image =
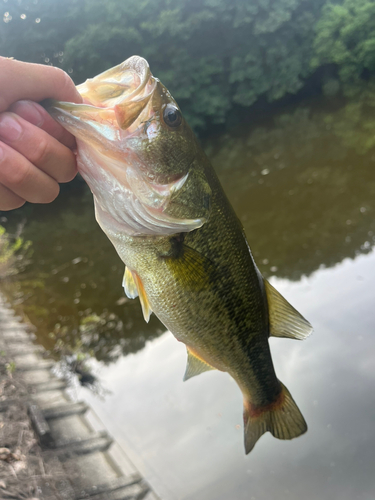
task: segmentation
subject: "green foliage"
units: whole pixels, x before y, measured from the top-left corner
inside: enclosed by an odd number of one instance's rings
[[[332,128],[334,132],[342,141],[344,145],[354,148],[358,154],[365,154],[370,151],[375,147],[375,119],[374,115],[375,103],[375,82],[370,82],[355,99],[350,99],[348,103],[339,111],[335,115],[327,117],[326,121]]]
[[[312,66],[317,67],[323,64],[333,64],[337,66],[340,80],[345,94],[350,97],[358,96],[367,85],[367,81],[375,73],[375,0],[343,0],[343,3],[329,3],[322,9],[322,16],[316,26],[316,37],[314,43],[315,54],[312,60]]]
[[[172,92],[183,109],[191,125],[202,128],[208,123],[223,123],[229,112],[237,106],[249,106],[263,95],[271,102],[289,93],[295,93],[303,86],[305,77],[311,73],[309,62],[312,54],[313,28],[325,0],[122,0],[63,0],[8,0],[6,7],[8,13],[0,27],[0,53],[25,60],[58,65],[71,72],[77,83],[114,65],[135,54],[143,56],[150,62],[152,70]]]
[[[303,85],[303,80],[310,72],[309,62],[313,37],[313,27],[324,0],[254,0],[250,2],[242,0],[159,0],[128,1],[110,0],[104,4],[96,0],[85,3],[85,24],[79,34],[67,42],[65,54],[77,78],[81,80],[118,63],[134,53],[144,56],[149,62],[154,73],[165,83],[182,107],[190,123],[196,127],[203,127],[207,122],[220,123],[224,122],[228,112],[236,105],[249,106],[264,94],[270,102],[289,93],[296,93]]]
[[[60,66],[69,72],[77,83],[123,61],[136,53],[148,59],[153,72],[170,89],[182,108],[190,124],[196,128],[203,128],[212,123],[225,123],[230,112],[234,117],[241,107],[249,107],[261,97],[271,102],[299,91],[313,72],[321,66],[330,66],[333,70],[323,85],[323,92],[328,96],[334,96],[341,88],[347,96],[357,98],[366,89],[375,71],[375,0],[106,0],[8,0],[4,5],[3,20],[0,24],[0,54],[24,60]]]
[[[20,269],[21,261],[25,258],[26,254],[30,247],[31,243],[30,241],[25,242],[20,236],[12,236],[7,233],[4,227],[0,226],[0,280],[18,273]]]
[[[348,145],[355,148],[359,153],[365,153],[375,146],[375,121],[374,117],[375,99],[375,0],[344,0],[339,3],[329,3],[323,8],[321,18],[316,26],[316,37],[314,43],[315,54],[312,60],[312,66],[316,68],[325,64],[334,65],[337,71],[339,81],[331,80],[326,83],[324,90],[327,95],[334,92],[334,87],[339,83],[343,93],[350,100],[345,108],[333,119],[331,124],[335,132]]]
[[[264,276],[274,275],[291,280],[299,280],[302,275],[308,275],[322,267],[331,267],[346,258],[370,252],[375,243],[375,178],[373,174],[375,158],[372,150],[365,150],[371,137],[374,146],[375,119],[372,129],[364,130],[363,112],[350,119],[343,109],[335,110],[331,109],[329,115],[320,109],[294,108],[292,112],[275,115],[262,127],[251,128],[239,127],[236,132],[205,140],[205,146],[229,198],[244,227],[250,243],[255,260]],[[356,149],[363,153],[359,156]]]
[[[16,369],[16,365],[14,361],[10,362],[5,364],[6,368],[6,369],[8,373],[9,374],[11,375],[15,370]]]
[[[35,327],[38,340],[49,350],[56,352],[54,346],[59,339],[73,347],[82,340],[81,351],[88,354],[93,351],[97,359],[108,362],[123,354],[135,352],[144,347],[146,341],[159,336],[164,330],[154,315],[145,323],[139,301],[126,299],[122,284],[124,268],[113,247],[96,222],[92,205],[92,194],[84,182],[72,182],[69,187],[62,186],[65,196],[59,196],[46,212],[45,205],[27,204],[21,209],[7,213],[7,231],[12,234],[23,220],[27,220],[22,235],[25,240],[31,239],[35,257],[31,261],[24,273],[19,273],[16,278],[0,284],[2,289],[12,302],[17,304]]]

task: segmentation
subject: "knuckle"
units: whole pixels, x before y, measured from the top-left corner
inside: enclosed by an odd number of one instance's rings
[[[32,161],[39,164],[39,163],[43,164],[48,158],[49,148],[49,143],[47,139],[43,137],[42,137],[36,142],[35,147],[35,149],[34,149]]]
[[[28,180],[28,179],[30,175],[31,164],[25,163],[24,164],[20,164],[11,169],[8,180],[11,186],[17,187],[22,186],[29,181]]]

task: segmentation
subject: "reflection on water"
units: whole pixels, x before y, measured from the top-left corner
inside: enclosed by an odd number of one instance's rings
[[[144,347],[146,339],[151,339],[164,331],[155,316],[151,317],[149,326],[145,323],[138,301],[130,301],[125,297],[121,283],[124,267],[113,248],[95,221],[91,194],[83,182],[78,182],[63,193],[51,207],[37,206],[29,206],[10,214],[2,213],[10,220],[8,226],[14,227],[17,221],[26,219],[24,238],[32,240],[34,249],[33,262],[28,271],[17,284],[16,303],[21,304],[31,320],[38,328],[39,339],[48,349],[57,345],[57,351],[61,351],[61,342],[72,350],[71,354],[88,353],[105,362],[111,362],[121,355],[136,351]]]
[[[27,206],[11,214],[2,214],[8,220],[1,222],[10,229],[26,219],[24,237],[33,241],[34,254],[27,272],[10,290],[38,328],[39,342],[72,360],[87,360],[87,354],[96,357],[95,367],[103,388],[110,392],[102,403],[85,389],[81,389],[119,441],[133,452],[138,465],[164,500],[285,499],[373,499],[375,488],[373,469],[375,458],[374,406],[375,358],[373,302],[375,274],[375,255],[372,250],[375,234],[375,156],[371,151],[360,155],[348,146],[335,127],[334,115],[305,108],[275,117],[262,127],[242,127],[230,135],[208,140],[205,145],[238,215],[243,223],[256,260],[261,270],[314,326],[315,334],[304,343],[283,339],[271,339],[277,374],[294,396],[309,425],[308,434],[291,442],[282,442],[266,435],[246,459],[243,452],[242,403],[238,387],[225,373],[209,372],[182,384],[186,350],[169,334],[162,335],[164,328],[153,315],[149,325],[144,323],[139,302],[126,299],[121,286],[123,265],[94,220],[91,195],[83,183],[75,183],[50,207]]]
[[[375,241],[375,178],[373,174],[375,156],[371,151],[360,156],[345,143],[332,124],[332,115],[303,108],[271,119],[266,126],[250,129],[242,127],[230,135],[207,141],[205,145],[231,201],[244,226],[257,263],[265,276],[274,276],[296,280],[322,267],[330,267],[348,257],[369,252]],[[81,181],[66,189],[52,206],[28,206],[9,214],[5,213],[10,230],[19,221],[26,221],[24,237],[33,241],[34,259],[28,273],[18,285],[16,298],[38,328],[41,342],[49,349],[59,340],[70,346],[73,352],[82,351],[106,362],[114,361],[119,355],[134,352],[144,347],[146,341],[161,334],[163,328],[153,314],[149,325],[144,322],[138,300],[128,300],[124,295],[121,284],[124,266],[94,220],[91,194]]]
[[[206,373],[182,383],[186,353],[184,347],[168,333],[148,344],[145,349],[100,369],[101,382],[112,390],[104,404],[82,389],[78,397],[85,397],[126,450],[135,450],[134,461],[164,500],[269,500],[277,498],[283,500],[373,500],[375,490],[374,464],[375,460],[375,414],[374,395],[375,373],[375,343],[373,305],[375,274],[375,252],[352,261],[348,259],[336,267],[319,271],[297,283],[273,278],[272,282],[298,309],[302,310],[315,326],[315,332],[304,342],[271,338],[271,349],[278,376],[290,389],[310,427],[305,435],[289,442],[277,440],[268,433],[257,443],[253,451],[245,458],[243,449],[242,396],[236,384],[227,374],[214,371]]]
[[[259,128],[250,133],[239,130],[239,134],[218,141],[209,145],[209,153],[220,174],[226,190],[244,226],[256,260],[262,272],[294,280],[309,274],[322,266],[332,266],[346,257],[354,258],[357,254],[368,252],[374,243],[375,231],[374,207],[375,179],[373,172],[375,165],[375,154],[359,155],[334,133],[326,114],[318,113],[314,115],[307,109],[299,109],[292,114],[279,116],[271,128]]]

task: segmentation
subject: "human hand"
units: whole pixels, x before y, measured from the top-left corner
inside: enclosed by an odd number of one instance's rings
[[[27,201],[35,203],[48,203],[54,200],[59,192],[59,184],[72,180],[77,173],[75,156],[72,151],[75,147],[75,138],[60,125],[36,102],[48,98],[79,103],[82,99],[69,76],[59,68],[22,62],[0,57],[0,210],[9,210],[20,207]]]

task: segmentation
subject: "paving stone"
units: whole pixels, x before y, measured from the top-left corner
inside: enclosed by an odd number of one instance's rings
[[[12,375],[15,384],[23,388],[16,398],[13,394],[8,399],[0,401],[0,411],[3,419],[8,413],[10,408],[18,408],[23,411],[31,423],[42,450],[40,460],[45,472],[37,479],[33,478],[43,494],[44,500],[56,500],[56,489],[63,500],[81,500],[89,498],[93,500],[143,500],[147,495],[147,500],[158,500],[155,494],[150,495],[150,489],[139,474],[133,474],[135,466],[128,467],[127,475],[121,470],[108,450],[113,442],[112,438],[104,431],[96,432],[84,415],[89,407],[84,403],[74,403],[64,390],[67,386],[66,381],[56,378],[50,370],[54,365],[53,361],[44,358],[45,351],[43,347],[32,343],[33,335],[27,332],[31,330],[32,326],[21,323],[21,318],[15,315],[0,293],[0,351],[4,351],[6,357],[14,362],[16,367]],[[19,482],[20,493],[24,485]],[[116,445],[115,450],[121,449]]]

